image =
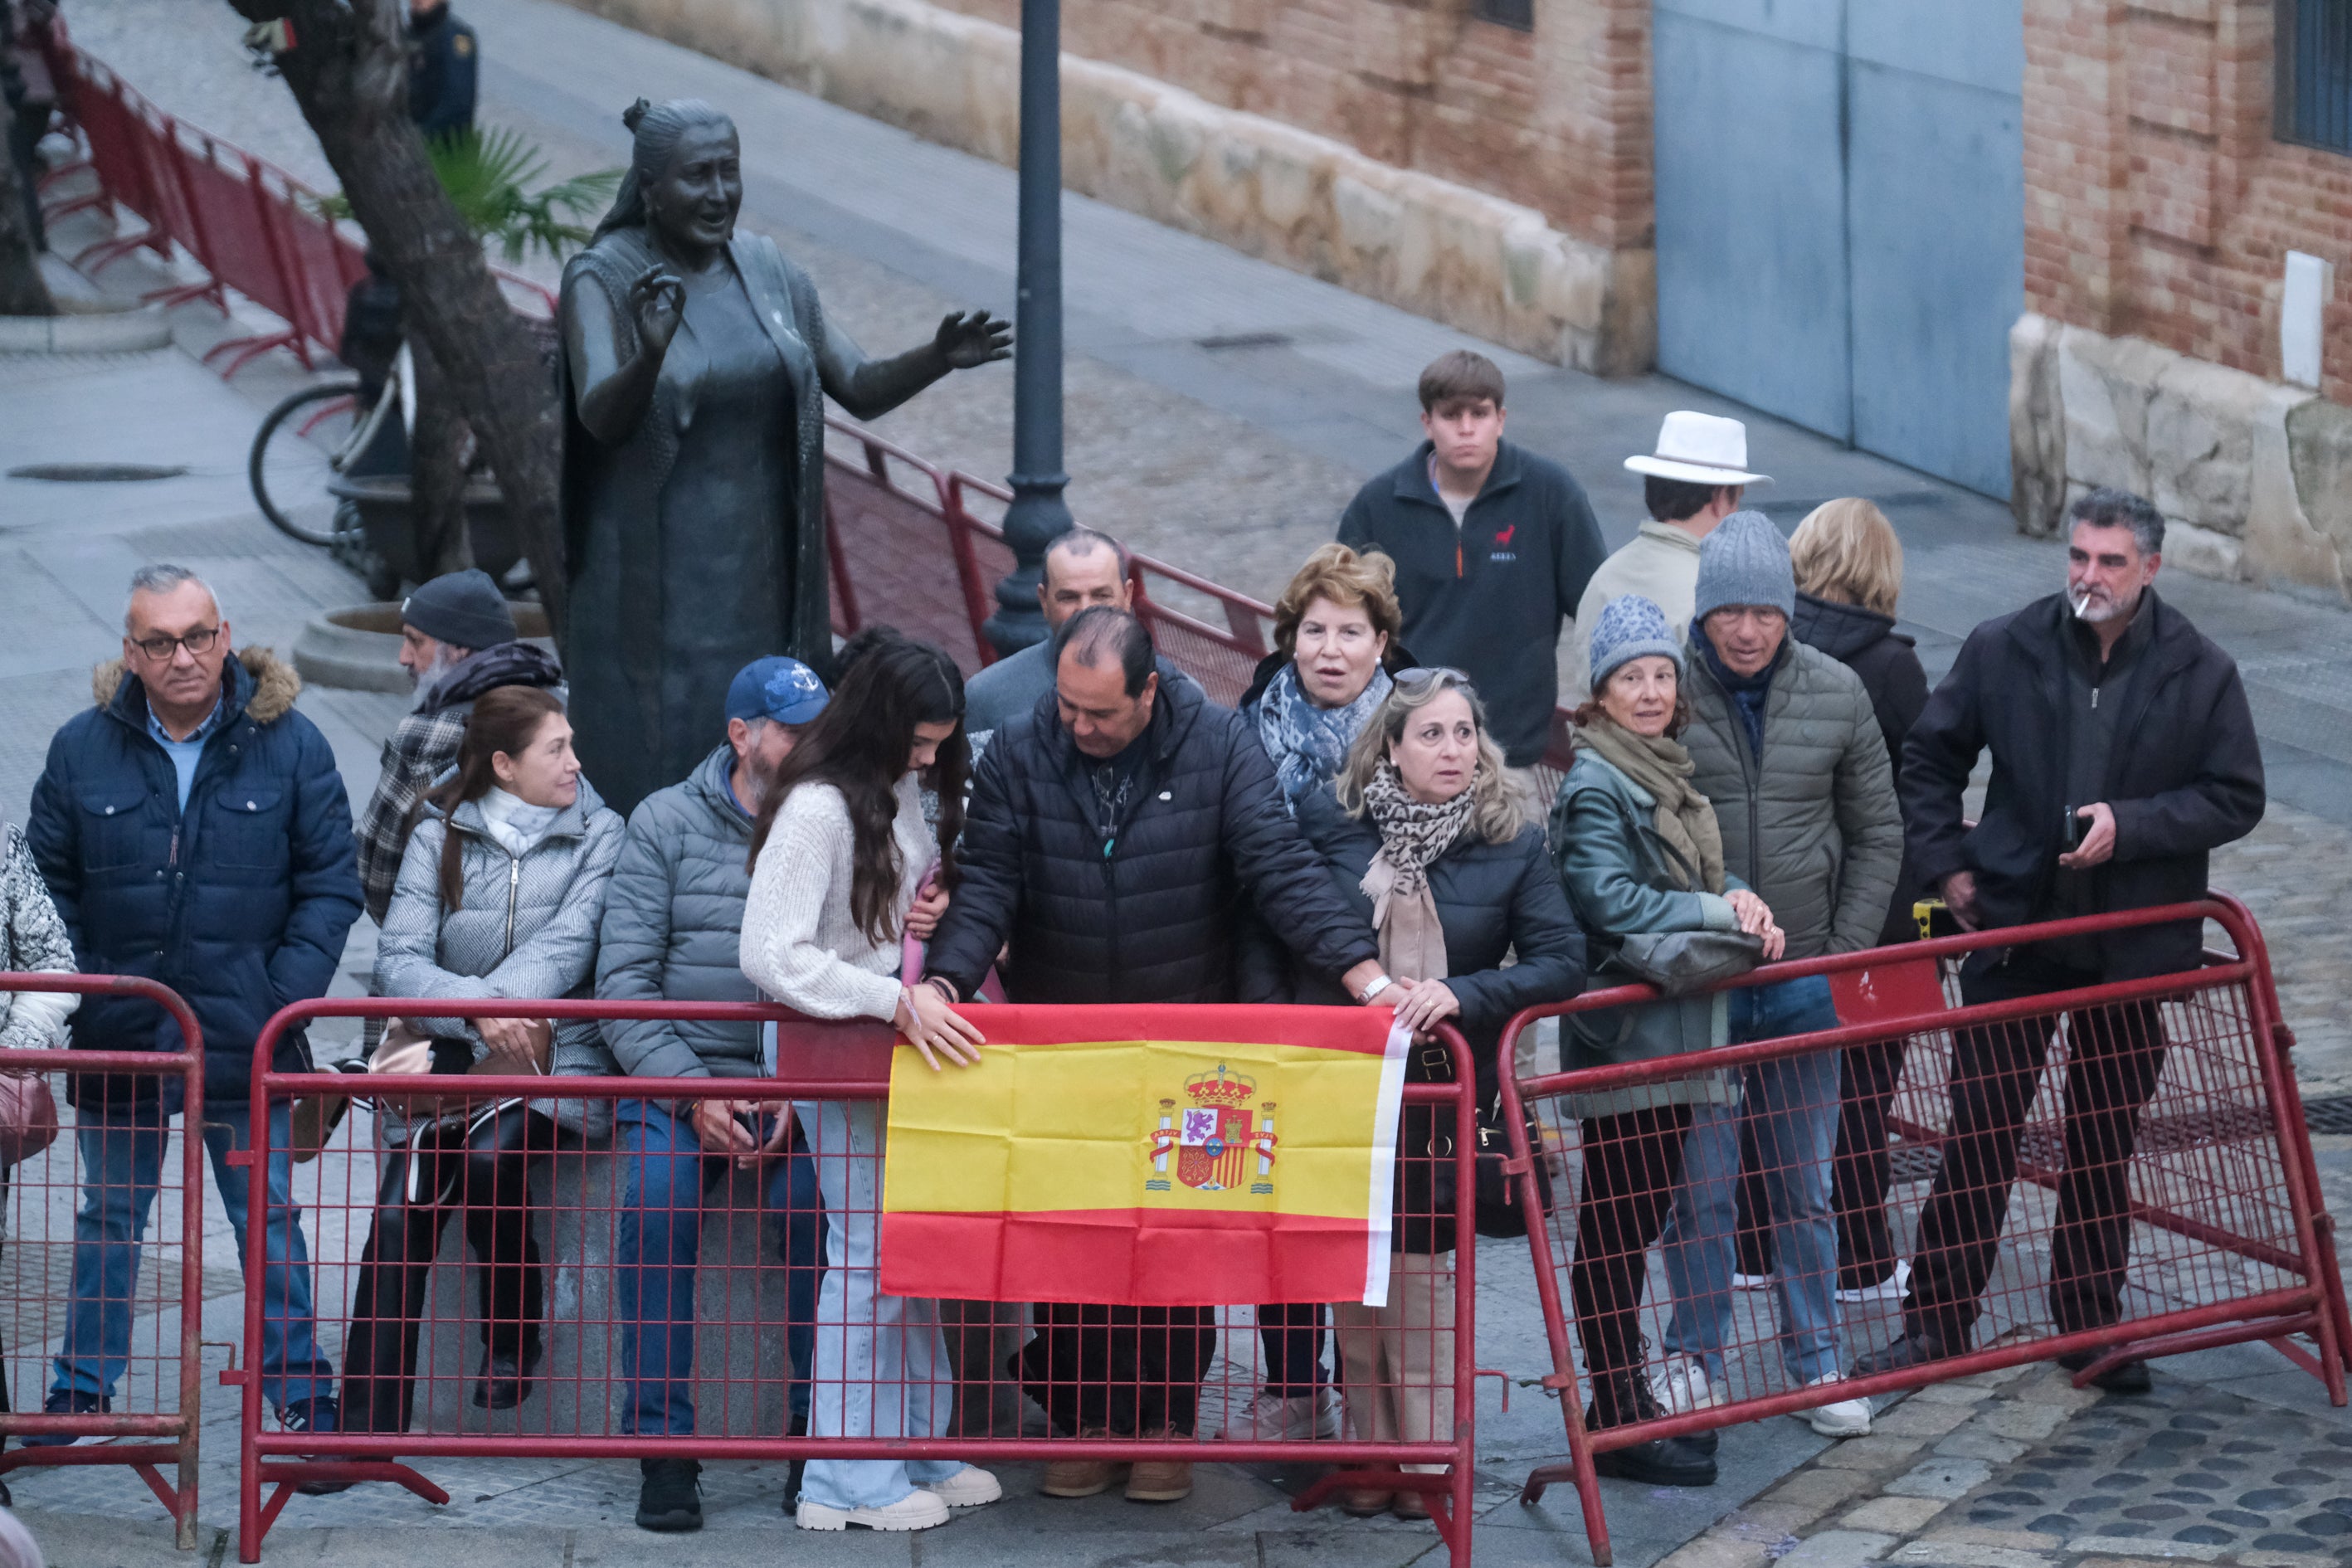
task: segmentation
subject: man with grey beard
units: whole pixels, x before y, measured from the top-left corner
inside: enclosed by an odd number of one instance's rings
[[[520,640],[511,611],[493,580],[484,571],[470,569],[435,578],[418,587],[403,604],[401,664],[416,686],[415,704],[384,744],[379,782],[357,828],[359,867],[368,915],[380,923],[391,901],[417,801],[438,775],[453,764],[476,697],[497,686],[560,688],[563,679],[554,658],[532,644]]]
[[[2252,832],[2265,809],[2263,767],[2247,699],[2234,661],[2154,591],[2166,522],[2145,498],[2100,488],[2070,507],[2067,589],[1976,627],[1906,742],[1900,787],[1911,862],[1966,929],[1996,929],[2188,902],[2206,895],[2210,851]],[[2023,1131],[2061,1016],[2068,1018],[2063,1097],[2064,1147],[2048,1286],[2052,1329],[2063,1335],[2116,1324],[2132,1235],[2129,1173],[2141,1112],[2157,1087],[2167,1047],[2155,1001],[2069,1008],[2059,997],[2094,986],[2194,970],[2201,963],[2201,921],[2195,920],[1975,951],[1961,966],[1961,999],[1969,1006],[2049,995],[2050,1008],[2015,1021],[1955,1030],[1948,1079],[1953,1115],[1940,1165],[1921,1216],[1901,1339],[1856,1364],[1856,1376],[1904,1368],[1968,1351],[1998,1255]],[[1963,795],[1979,755],[1989,749],[1993,768],[1980,821],[1964,821]],[[2146,1363],[2133,1360],[2091,1380],[2108,1393],[2148,1393]],[[2101,1352],[2084,1350],[2058,1359],[2078,1372]]]

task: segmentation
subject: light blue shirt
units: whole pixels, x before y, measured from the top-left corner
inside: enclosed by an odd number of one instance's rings
[[[205,741],[221,723],[226,707],[225,689],[212,713],[184,740],[173,740],[155,717],[151,706],[147,723],[149,733],[169,755],[175,769],[179,809],[184,813]]]

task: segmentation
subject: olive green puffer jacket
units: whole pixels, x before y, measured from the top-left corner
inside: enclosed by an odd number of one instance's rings
[[[1714,804],[1721,828],[1726,868],[1763,898],[1787,936],[1786,959],[1861,950],[1876,942],[1901,866],[1904,834],[1887,752],[1867,690],[1856,674],[1837,660],[1789,637],[1783,640],[1765,700],[1761,758],[1749,745],[1743,720],[1695,632],[1690,668],[1692,722],[1682,738],[1695,763],[1694,785]]]

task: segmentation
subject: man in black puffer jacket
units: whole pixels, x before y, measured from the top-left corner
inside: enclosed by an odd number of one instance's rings
[[[959,1001],[972,996],[1002,951],[1004,991],[1013,1003],[1224,1003],[1241,1000],[1233,948],[1237,913],[1249,897],[1309,970],[1338,976],[1360,1002],[1388,989],[1370,928],[1341,898],[1283,806],[1271,765],[1250,724],[1154,658],[1148,632],[1129,612],[1099,606],[1076,616],[1062,631],[1054,693],[999,731],[976,772],[961,853],[961,878],[929,951],[926,977]],[[1212,1310],[1045,1304],[1036,1309],[1037,1335],[1019,1358],[1024,1382],[1064,1433],[1189,1434],[1215,1335]],[[1126,1494],[1133,1500],[1174,1500],[1190,1491],[1190,1465],[1153,1460],[1135,1465]],[[1044,1483],[1048,1496],[1086,1496],[1108,1489],[1111,1467],[1097,1460],[1051,1463]]]

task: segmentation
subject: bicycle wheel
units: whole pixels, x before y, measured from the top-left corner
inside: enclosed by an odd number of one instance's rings
[[[356,381],[340,381],[303,388],[286,397],[265,416],[255,437],[247,466],[252,492],[261,511],[276,527],[297,540],[324,547],[336,538],[337,499],[326,489],[361,422]]]

